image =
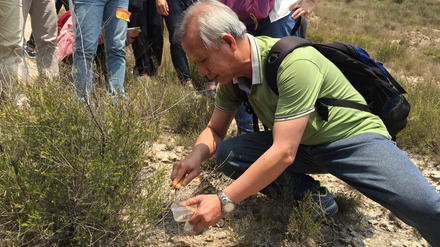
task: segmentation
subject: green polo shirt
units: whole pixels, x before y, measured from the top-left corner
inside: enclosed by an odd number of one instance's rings
[[[381,119],[376,115],[366,112],[344,107],[329,107],[329,120],[324,122],[315,110],[314,104],[318,98],[334,98],[348,100],[366,105],[364,98],[351,84],[337,67],[312,47],[297,48],[284,59],[278,70],[277,76],[278,96],[271,90],[265,78],[265,63],[270,49],[278,39],[263,36],[255,37],[248,35],[251,46],[251,57],[253,73],[252,83],[248,93],[248,99],[254,111],[263,124],[272,129],[274,122],[294,119],[309,114],[309,119],[300,143],[306,145],[316,145],[334,142],[358,134],[370,132],[384,135],[391,138]],[[242,104],[231,83],[240,81],[240,78],[234,78],[233,82],[223,85],[219,84],[216,95],[215,104],[217,109],[228,112],[236,109]]]

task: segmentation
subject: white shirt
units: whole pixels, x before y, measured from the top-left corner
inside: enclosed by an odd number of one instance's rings
[[[289,14],[290,14],[290,7],[301,2],[301,0],[275,0],[273,8],[271,9],[269,13],[269,17],[271,22],[272,23],[282,18],[283,18]]]

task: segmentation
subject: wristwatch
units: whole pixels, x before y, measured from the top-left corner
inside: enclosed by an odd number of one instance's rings
[[[217,194],[217,195],[219,198],[221,203],[222,209],[223,212],[228,213],[232,212],[235,208],[236,205],[234,201],[230,200],[223,192],[224,191],[219,191]]]

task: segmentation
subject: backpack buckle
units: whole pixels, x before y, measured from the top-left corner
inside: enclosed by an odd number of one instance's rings
[[[272,64],[276,62],[279,56],[280,51],[276,50],[274,50],[270,55],[267,60],[269,64]]]
[[[245,112],[249,114],[253,114],[253,110],[250,104],[250,103],[245,101],[246,102],[243,102],[244,107],[245,105]]]

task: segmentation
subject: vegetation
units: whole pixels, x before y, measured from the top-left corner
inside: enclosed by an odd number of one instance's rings
[[[105,83],[101,73],[94,86],[93,99],[95,105],[87,105],[73,98],[69,67],[62,67],[60,77],[55,80],[37,79],[19,84],[11,91],[17,98],[0,98],[0,130],[0,246],[138,246],[144,244],[147,230],[156,227],[155,222],[165,217],[168,201],[164,196],[168,171],[151,167],[145,161],[151,144],[157,140],[164,126],[178,135],[177,145],[193,145],[197,135],[205,126],[213,109],[212,99],[181,86],[173,69],[168,47],[166,47],[159,75],[145,82],[139,82],[132,76],[131,69],[134,65],[133,56],[128,48],[126,83],[127,98],[114,105],[103,90]],[[365,48],[373,58],[383,63],[408,91],[407,97],[412,107],[407,128],[397,136],[398,146],[415,149],[439,164],[440,160],[440,81],[439,50],[438,36],[440,6],[436,0],[321,0],[309,20],[307,37],[314,42],[342,41]],[[325,245],[326,241],[320,236],[322,222],[312,223],[308,217],[311,208],[310,195],[299,205],[286,196],[272,199],[259,195],[249,198],[242,211],[247,214],[233,215],[226,220],[230,238],[237,246],[269,245],[269,240],[281,246],[310,246]],[[351,224],[356,225],[361,196],[349,189],[347,194],[334,194],[342,215]],[[197,90],[203,89],[203,78],[198,76],[195,64],[190,64]],[[202,171],[202,175],[209,173],[220,177],[211,158]],[[24,99],[25,104],[17,108],[17,99]]]

